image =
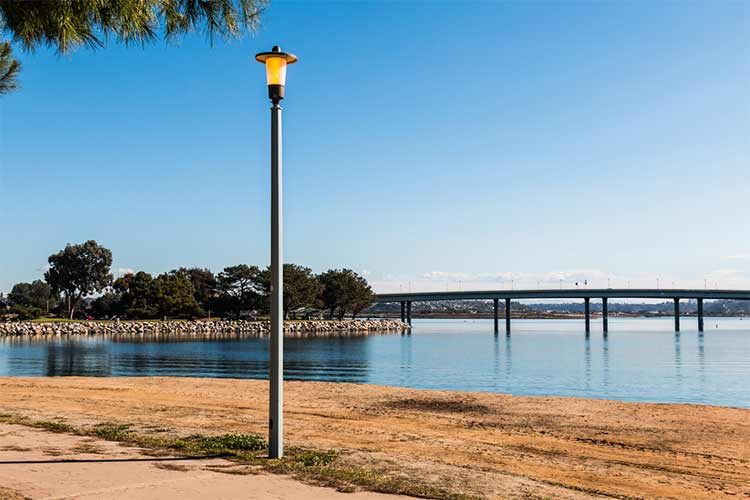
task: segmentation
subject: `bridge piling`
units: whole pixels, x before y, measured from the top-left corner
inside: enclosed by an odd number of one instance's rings
[[[383,303],[401,303],[401,318],[404,323],[411,324],[411,302],[426,302],[448,300],[493,300],[496,306],[494,317],[495,331],[499,330],[499,312],[498,308],[500,299],[505,301],[505,309],[506,331],[509,335],[511,330],[510,321],[511,300],[548,299],[584,299],[586,307],[586,332],[590,334],[590,321],[591,317],[590,302],[591,297],[602,298],[602,323],[605,334],[608,329],[608,299],[633,299],[637,298],[665,300],[674,299],[675,315],[675,331],[680,332],[680,310],[679,301],[683,299],[687,300],[696,299],[698,303],[698,330],[704,332],[704,310],[705,300],[735,300],[750,301],[750,290],[673,289],[587,289],[508,290],[460,291],[377,294],[374,302]]]
[[[506,331],[506,335],[510,335],[511,331],[511,299],[509,298],[505,298],[505,315]]]
[[[589,296],[584,298],[585,304],[585,331],[587,335],[590,333],[590,300]]]
[[[499,303],[499,299],[494,297],[493,301],[494,311],[494,332],[496,335],[499,331],[498,316]]]

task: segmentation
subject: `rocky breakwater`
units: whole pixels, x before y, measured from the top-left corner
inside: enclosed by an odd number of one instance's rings
[[[270,333],[270,323],[266,321],[234,321],[215,320],[211,321],[95,321],[38,323],[28,322],[0,323],[0,336],[33,336],[118,334],[127,335],[204,335],[237,334],[264,335]],[[288,337],[299,336],[332,336],[395,333],[403,332],[409,329],[408,325],[400,321],[385,319],[378,320],[304,321],[284,321],[284,335]]]

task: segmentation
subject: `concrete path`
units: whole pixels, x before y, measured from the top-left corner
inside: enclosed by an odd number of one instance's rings
[[[306,485],[288,477],[267,474],[254,467],[244,466],[222,459],[186,459],[179,457],[149,457],[140,449],[98,439],[50,432],[18,425],[0,424],[0,498],[60,499],[133,499],[137,500],[160,499],[196,500],[211,499],[384,499],[400,497],[370,493],[346,494],[330,489]]]

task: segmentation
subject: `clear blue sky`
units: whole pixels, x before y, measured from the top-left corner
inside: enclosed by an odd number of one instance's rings
[[[80,50],[65,58],[46,50],[22,55],[22,90],[0,99],[2,134],[0,174],[0,291],[8,291],[15,282],[40,278],[48,256],[68,243],[94,239],[113,250],[115,270],[133,269],[159,273],[181,266],[222,267],[239,263],[267,264],[269,256],[269,115],[263,70],[252,55],[277,43],[301,58],[289,71],[285,115],[285,258],[318,270],[344,266],[366,273],[377,290],[423,289],[488,288],[558,285],[588,278],[595,285],[633,285],[692,286],[750,287],[750,2],[635,2],[273,2],[256,37],[210,46],[202,35],[187,38],[179,46],[109,47],[99,51]]]

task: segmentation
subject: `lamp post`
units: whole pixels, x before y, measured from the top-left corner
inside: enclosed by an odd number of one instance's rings
[[[269,458],[279,458],[283,457],[283,270],[282,247],[282,141],[281,125],[282,111],[280,103],[284,96],[287,65],[295,63],[298,59],[294,55],[282,52],[279,46],[274,46],[270,52],[263,52],[256,55],[256,61],[265,64],[269,97],[272,102],[271,111],[271,261],[270,265],[271,283],[271,326],[269,356],[270,395],[269,400]]]

